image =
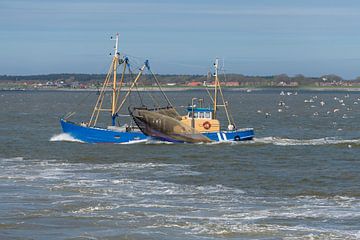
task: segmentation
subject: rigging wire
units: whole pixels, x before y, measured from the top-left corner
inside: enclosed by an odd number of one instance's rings
[[[214,99],[210,92],[207,83],[206,85],[206,80],[204,85],[205,87],[205,91],[206,89],[207,93],[209,96],[211,100],[211,103],[214,104]],[[211,76],[211,71],[209,68],[208,75],[207,74],[208,78],[210,78],[209,75],[210,74]]]
[[[234,119],[232,114],[230,110],[228,110],[228,106],[229,106],[227,101],[225,104],[224,99],[223,93],[221,88],[220,86],[220,91],[223,101],[224,105],[227,105],[225,108],[226,112],[227,113],[229,122],[231,122],[230,124],[236,125],[235,124]],[[227,82],[226,73],[225,74],[225,70],[224,68],[222,69],[224,77],[224,82]],[[230,116],[230,120],[229,118]]]
[[[141,91],[139,88],[141,84],[142,82],[140,81],[136,83],[134,87],[138,95],[142,106],[145,106],[143,99],[143,95],[146,93],[156,106],[160,104],[159,103],[152,94],[144,89],[143,92],[146,92],[144,93],[140,93]],[[133,71],[130,70],[130,66],[128,67],[130,71],[129,72],[132,79],[133,77]],[[131,55],[126,55],[128,56],[132,56],[132,58],[141,59],[140,57],[136,57]],[[140,66],[138,67],[134,67],[140,69],[142,65],[138,64]],[[133,62],[137,63],[137,61],[132,59],[132,61]],[[145,83],[142,84],[145,88]],[[134,64],[132,63],[133,64],[131,65],[136,65]]]
[[[95,92],[90,91],[85,97],[83,97],[81,101],[77,104],[76,105],[75,110],[66,114],[63,118],[66,120],[70,118],[71,116],[75,115],[78,111],[83,105],[90,95],[91,95]]]
[[[155,108],[159,108],[160,106],[160,104],[156,97],[157,96],[153,93],[150,92],[153,92],[153,86],[151,85],[150,84],[151,88],[152,89],[146,90],[145,90],[147,94],[151,99],[152,100],[154,105],[152,106]]]
[[[159,89],[163,96],[166,100],[169,106],[172,107],[173,107],[173,106],[169,99],[164,92],[161,86],[159,81],[156,76],[151,70],[148,64],[148,67],[147,65],[148,69],[152,75],[156,83],[159,88]]]
[[[141,95],[138,89],[138,85],[139,84],[135,83],[135,88],[140,100],[142,106],[143,105],[144,105],[142,96]],[[133,71],[131,69],[130,64],[128,64],[128,69],[130,76],[131,79],[133,79]]]
[[[107,74],[104,82],[101,88],[100,94],[94,107],[90,120],[88,124],[90,127],[91,125],[95,126],[97,122],[99,115],[103,102],[103,100],[105,96],[106,87],[108,86],[109,82],[110,79],[113,74],[112,75],[112,71],[114,63],[114,58],[111,64]]]
[[[144,95],[146,93],[153,102],[155,107],[160,105],[158,101],[155,98],[150,92],[150,91],[145,90],[145,83],[143,83],[144,90],[143,88]],[[141,105],[144,106],[145,106],[145,105],[141,97],[140,91],[139,86],[140,88],[141,81],[140,81],[135,84],[135,88],[139,96],[141,101]]]

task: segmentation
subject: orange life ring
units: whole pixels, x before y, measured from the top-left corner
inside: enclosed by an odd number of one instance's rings
[[[203,125],[204,129],[208,130],[209,128],[210,130],[211,126],[210,122],[207,121],[203,123]]]

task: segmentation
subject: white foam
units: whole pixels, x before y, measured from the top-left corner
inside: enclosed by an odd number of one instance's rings
[[[5,162],[13,162],[18,161],[22,161],[25,159],[22,157],[15,157],[13,158],[0,158],[0,161]]]
[[[135,144],[144,143],[148,141],[147,139],[144,139],[140,140],[134,140],[127,142],[119,143],[124,145],[131,144]]]
[[[62,134],[57,134],[51,137],[49,141],[59,141],[76,142],[82,142],[80,143],[84,142],[73,137],[69,134],[65,133],[60,133]]]
[[[300,146],[321,145],[327,145],[346,144],[352,143],[356,144],[360,144],[360,139],[347,139],[349,140],[333,137],[329,137],[314,139],[294,139],[275,137],[266,137],[262,138],[254,138],[254,142],[256,143],[260,143],[271,144],[282,146]]]
[[[29,159],[23,162],[23,158],[0,159],[3,163],[2,176],[10,176],[25,180],[15,183],[29,189],[33,188],[37,191],[42,190],[39,194],[33,194],[30,199],[27,192],[18,192],[15,199],[20,199],[35,202],[45,196],[50,201],[51,207],[44,205],[43,209],[47,215],[56,214],[60,211],[65,216],[122,219],[136,226],[141,226],[159,231],[165,228],[180,229],[181,233],[195,235],[199,238],[203,235],[210,235],[224,237],[239,237],[245,234],[253,234],[254,238],[266,235],[286,236],[301,239],[312,234],[315,238],[324,239],[336,238],[341,239],[355,239],[360,236],[358,230],[348,230],[342,227],[331,229],[324,225],[315,226],[302,220],[309,218],[319,221],[354,221],[360,217],[360,207],[359,198],[343,195],[328,197],[311,196],[283,197],[275,197],[253,196],[237,188],[229,187],[220,184],[212,185],[205,183],[201,185],[181,184],[166,181],[163,177],[168,177],[178,174],[183,176],[192,174],[190,166],[181,164],[148,163],[75,163],[52,160]],[[277,219],[287,220],[298,225],[276,224]],[[148,173],[156,175],[162,180],[154,180]],[[28,215],[33,213],[29,210],[24,210]],[[15,184],[11,179],[7,184]],[[30,182],[30,177],[36,178]]]
[[[146,143],[147,144],[155,144],[153,145],[160,144],[175,144],[174,142],[164,141],[153,139],[152,140],[151,138],[147,140]]]

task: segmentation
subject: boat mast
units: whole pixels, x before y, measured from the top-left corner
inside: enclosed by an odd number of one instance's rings
[[[112,122],[113,127],[115,125],[116,111],[116,104],[117,96],[116,98],[117,88],[117,73],[118,57],[119,53],[118,52],[118,43],[119,35],[118,33],[116,34],[114,54],[113,63],[113,78],[112,97],[112,106],[111,110]]]
[[[217,105],[214,106],[214,111],[216,114],[216,107],[219,106],[224,107],[226,115],[228,122],[228,130],[233,130],[234,128],[235,127],[233,122],[234,122],[230,113],[229,114],[228,106],[228,102],[226,101],[225,100],[221,85],[218,76],[218,59],[216,59],[215,66],[215,88],[215,94],[216,104],[217,104],[217,90],[219,91],[222,101],[222,105]],[[223,65],[222,68],[224,65],[224,59],[223,61]]]
[[[214,64],[215,72],[214,74],[215,78],[215,88],[214,92],[215,90],[214,97],[214,108],[213,119],[216,119],[217,104],[217,100],[218,84],[219,84],[218,77],[218,59],[217,57]]]

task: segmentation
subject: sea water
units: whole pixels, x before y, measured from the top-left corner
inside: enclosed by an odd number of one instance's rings
[[[68,112],[75,111],[74,120],[85,121],[90,117],[91,109],[97,97],[95,93],[83,92],[0,92],[0,239],[360,239],[360,104],[360,92],[314,91],[299,91],[279,89],[247,92],[226,91],[226,96],[230,103],[230,109],[238,127],[254,127],[256,136],[253,141],[215,144],[167,144],[155,141],[130,144],[87,144],[62,133],[59,123],[59,117]],[[206,97],[206,91],[167,92],[179,112],[183,112],[193,97]],[[136,104],[134,96],[127,104]],[[226,126],[225,115],[219,115]],[[108,121],[107,116],[102,119]]]

